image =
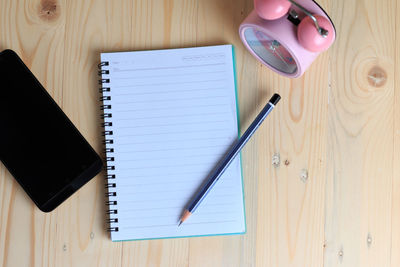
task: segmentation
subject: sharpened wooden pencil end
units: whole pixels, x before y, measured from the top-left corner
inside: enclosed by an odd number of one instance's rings
[[[179,226],[191,215],[191,214],[192,213],[187,210],[186,209],[181,217],[180,221],[178,225]]]

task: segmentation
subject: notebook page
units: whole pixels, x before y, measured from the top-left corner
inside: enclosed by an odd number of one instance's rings
[[[102,79],[110,79],[110,92],[105,92],[103,96],[111,96],[110,100],[104,103],[111,105],[112,117],[104,120],[112,122],[112,126],[106,127],[106,131],[113,131],[113,144],[106,144],[107,148],[113,148],[114,152],[106,156],[115,158],[114,164],[115,170],[108,172],[114,174],[117,196],[109,198],[118,202],[110,208],[118,211],[110,218],[118,218],[118,222],[110,225],[118,228],[118,232],[112,232],[112,241],[125,240],[223,234],[245,232],[245,225],[240,156],[236,158],[192,216],[179,227],[177,225],[184,208],[208,175],[238,136],[237,116],[232,49],[231,45],[205,47],[101,54],[101,60],[109,62],[109,74],[103,75]]]

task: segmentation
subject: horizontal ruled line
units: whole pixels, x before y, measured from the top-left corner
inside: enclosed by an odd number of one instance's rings
[[[223,135],[223,137],[216,137],[198,138],[182,139],[184,138],[172,139],[168,139],[166,142],[165,140],[151,141],[152,144],[171,142],[176,142],[174,141],[181,143],[187,141],[203,141],[218,140],[222,140],[231,139]],[[120,145],[124,145],[124,146],[128,145],[143,144],[147,144],[150,142],[129,142],[125,143],[121,142],[123,143],[117,143]],[[205,155],[210,155],[208,154],[202,154]],[[160,157],[159,159],[161,159]]]
[[[209,224],[224,223],[233,222],[237,222],[237,220],[226,220],[222,221],[213,221],[194,223],[188,223],[190,222],[183,224],[186,225],[192,225],[205,224]]]
[[[111,95],[113,96],[133,96],[158,94],[166,94],[178,92],[184,92],[203,91],[209,91],[214,90],[212,91],[217,91],[225,89],[224,87],[221,87],[217,88],[203,88],[199,89],[183,90],[171,90],[165,91],[167,90],[159,91],[154,91],[143,93],[130,93],[116,94]]]
[[[213,107],[219,107],[230,106],[227,104],[204,104],[206,105],[201,105],[183,106],[179,106],[175,105],[174,107],[154,108],[148,108],[150,107],[138,109],[125,109],[121,110],[113,108],[112,110],[119,113],[127,112],[142,111],[147,111],[152,110],[150,111],[163,110],[173,110],[177,109],[180,110],[186,108]],[[131,104],[129,103],[125,103],[127,104],[122,104],[124,105]]]
[[[196,75],[200,76],[204,74],[209,74],[222,73],[226,73],[226,71],[222,70],[221,71],[209,72],[204,72],[186,73],[173,74],[165,75],[146,75],[138,77],[115,77],[112,79],[117,80],[124,80],[131,79],[148,78],[167,77],[174,77],[185,76]]]
[[[170,103],[170,101],[175,101],[180,100],[178,101],[190,100],[209,99],[221,98],[225,98],[228,96],[226,95],[219,95],[217,96],[211,96],[201,97],[183,98],[164,99],[160,100],[151,100],[151,103],[157,102],[157,103],[161,102],[165,102]],[[116,101],[116,104],[130,104],[145,103],[149,103],[149,100],[145,100],[143,101]]]
[[[150,124],[144,125],[145,124],[140,125],[128,126],[119,126],[118,129],[126,129],[135,128],[148,127],[152,127],[169,126],[173,126],[194,125],[198,125],[204,123],[218,123],[227,122],[223,120],[214,121],[210,120],[211,121],[199,121],[188,123],[184,123],[166,124],[156,124],[148,125]]]
[[[172,206],[168,207],[152,208],[151,209],[147,208],[134,209],[130,209],[124,210],[120,209],[121,212],[130,212],[135,211],[152,210],[175,210],[183,207],[181,206],[175,206],[171,207]],[[145,203],[149,201],[147,200],[145,201],[137,201],[139,202],[131,201],[125,201],[125,203],[131,203],[129,204],[140,203]],[[166,199],[165,201],[167,201]]]
[[[158,86],[163,85],[161,86],[169,85],[188,84],[195,84],[199,83],[210,82],[225,81],[225,79],[215,79],[213,80],[199,80],[195,81],[179,82],[165,82],[161,83],[145,84],[147,83],[139,84],[133,84],[127,85],[113,86],[113,89],[120,88],[133,88],[137,87],[154,86]]]
[[[167,151],[171,151],[188,150],[198,149],[207,148],[211,148],[224,147],[228,147],[225,145],[217,145],[213,146],[200,146],[196,147],[178,148],[180,147],[174,148],[164,149],[146,150],[137,150],[123,151],[119,151],[119,153],[129,153],[146,152],[154,152]]]
[[[151,208],[151,210],[166,209],[173,209],[182,208],[181,206],[177,207],[175,206],[166,206],[168,207]],[[224,194],[222,195],[214,195],[213,198],[224,198],[238,195],[236,194]],[[137,203],[146,203],[150,202],[148,200],[144,200],[138,201],[132,200],[134,201],[124,201],[124,203],[136,204]],[[166,202],[167,201],[182,200],[182,198],[171,198],[165,199],[153,199],[156,201],[162,201]],[[218,203],[219,206],[228,206],[232,205],[232,202],[228,202],[224,203]],[[129,209],[129,211],[148,210],[150,209],[148,208],[141,208],[139,209],[133,209],[135,210]]]
[[[171,185],[178,184],[191,184],[203,181],[207,176],[205,175],[204,177],[193,179],[189,179],[185,178],[188,176],[184,176],[183,175],[181,179],[177,179],[171,180],[167,179],[163,176],[164,179],[162,180],[163,182],[152,180],[151,182],[143,183],[130,183],[133,180],[123,179],[129,181],[129,184],[126,184],[121,181],[123,181],[122,179],[115,182],[120,186],[124,186],[122,187],[129,186],[135,187],[138,186],[142,187],[145,186],[151,186],[163,184],[167,184]],[[231,182],[233,181],[232,177],[227,177],[223,179],[223,180],[225,184],[230,184],[227,182]],[[175,178],[179,175],[176,175]]]
[[[134,167],[124,168],[124,170],[134,170],[147,169],[151,168],[152,169],[162,168],[171,167],[175,167],[192,166],[198,166],[211,165],[215,162],[200,162],[202,163],[197,162],[194,164],[186,164],[188,163],[182,164],[170,164],[164,165],[150,166],[138,167]],[[175,151],[177,149],[171,149]],[[168,152],[170,149],[167,150]],[[161,150],[164,151],[166,151],[165,150]]]
[[[165,173],[164,172],[163,177],[172,176],[180,175],[195,174],[202,174],[207,172],[203,172],[195,171],[197,172],[190,171],[192,172],[173,172]],[[130,175],[127,177],[122,178],[120,175],[118,178],[119,179],[136,179],[152,177],[157,176],[153,174],[149,175],[144,175],[134,176]]]
[[[213,134],[217,132],[223,132],[227,130],[226,128],[220,128],[216,129],[213,129],[213,131],[207,130],[199,130],[189,131],[187,130],[183,131],[179,131],[161,132],[149,134],[137,134],[121,135],[117,135],[120,137],[124,137],[143,136],[157,136],[167,134],[176,134],[195,133],[206,132],[212,134]]]
[[[195,114],[197,113],[191,114],[180,115],[176,115],[170,116],[172,115],[158,116],[143,117],[133,118],[120,118],[117,120],[125,120],[123,121],[130,120],[145,119],[149,119],[168,118],[178,118],[193,117],[191,116],[195,117],[207,115],[215,115],[213,116],[219,115],[228,114],[228,112],[213,112],[209,113],[201,113]]]
[[[225,202],[223,203],[219,203],[211,205],[208,205],[208,207],[218,207],[222,209],[224,207],[232,206],[232,203],[230,202]],[[185,207],[181,206],[177,206],[173,205],[175,206],[165,208],[163,207],[157,208],[153,208],[150,210],[154,210],[171,209],[181,209]],[[132,209],[123,209],[119,208],[120,211],[123,212],[129,212],[143,210],[149,210],[148,208]],[[136,203],[134,202],[128,202],[131,203]]]
[[[124,217],[125,220],[134,220],[132,219],[139,220],[144,220],[158,218],[171,218],[171,216],[161,215],[151,215],[153,216],[149,216],[131,217]],[[217,211],[213,212],[202,212],[199,216],[220,214],[221,216],[221,211]],[[235,215],[235,210],[229,209],[231,210],[226,210],[226,208],[223,212],[224,216],[229,215]],[[174,210],[181,209],[182,209],[182,207],[178,207]],[[233,216],[228,216],[231,217]],[[230,207],[232,207],[231,205]]]
[[[175,193],[186,192],[189,190],[187,189],[182,189],[178,190],[169,190],[147,191],[135,192],[136,196],[138,194],[147,194],[149,196],[153,194],[166,193]],[[233,186],[226,186],[222,187],[219,187],[220,190],[232,189],[236,188]],[[118,183],[117,186],[118,188]],[[126,187],[125,185],[124,188]]]
[[[225,65],[225,63],[215,63],[213,64],[192,65],[181,66],[167,67],[149,68],[145,68],[127,69],[122,69],[124,70],[118,69],[113,69],[114,72],[127,72],[134,71],[149,70],[154,71],[152,70],[168,69],[172,69],[189,68],[194,68],[199,67],[212,66]]]
[[[123,227],[126,229],[144,228],[164,227],[168,227],[173,226],[177,227],[177,224],[165,224],[163,225],[143,225],[127,227]],[[187,225],[185,226],[189,225],[208,224],[225,223],[231,222],[235,222],[238,220],[226,220],[222,221],[211,221],[207,222],[191,223],[188,222],[183,225]]]
[[[131,163],[138,162],[155,161],[167,159],[171,159],[170,155],[169,157],[154,157],[146,158],[142,157],[138,158],[122,159],[117,159],[118,162],[133,162]],[[186,155],[185,158],[198,158],[214,156],[217,157],[221,157],[225,154],[197,154],[193,155]]]
[[[128,226],[123,228],[126,229],[130,229],[145,228],[161,227],[166,227],[177,226],[177,224],[165,224],[161,225],[160,224],[156,225],[148,225],[132,226]]]

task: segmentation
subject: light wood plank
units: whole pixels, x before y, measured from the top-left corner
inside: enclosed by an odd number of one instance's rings
[[[241,13],[246,8],[246,4],[238,1],[219,1],[208,0],[204,1],[198,1],[198,13],[196,29],[197,35],[197,45],[212,45],[232,43],[235,48],[237,71],[241,72],[241,63],[244,58],[242,54],[243,48],[238,36],[236,30],[242,20]],[[189,266],[194,267],[201,266],[238,266],[242,265],[244,253],[243,240],[244,236],[237,236],[212,237],[202,238],[195,238],[190,240],[189,247]],[[239,96],[241,93],[241,88],[239,84]],[[252,247],[251,243],[248,247]],[[247,8],[248,12],[251,9]],[[242,103],[239,100],[239,105]]]
[[[256,254],[257,266],[323,266],[324,220],[324,205],[325,175],[327,95],[329,82],[328,69],[329,55],[324,52],[313,64],[306,74],[298,79],[290,80],[279,76],[262,66],[259,77],[260,90],[270,90],[270,94],[276,90],[281,94],[282,99],[271,119],[266,121],[258,137],[254,140],[258,145],[257,149],[259,162],[258,173],[258,209]],[[280,162],[277,166],[272,164],[274,155],[279,155]],[[327,1],[320,1],[321,6],[327,7]]]
[[[100,153],[102,153],[99,102],[97,66],[100,62],[99,55],[100,51],[117,48],[123,41],[121,32],[130,29],[130,24],[128,20],[123,20],[126,16],[113,16],[112,21],[108,20],[109,12],[114,12],[118,14],[124,10],[124,5],[110,6],[108,1],[68,1],[66,10],[68,14],[65,27],[65,58],[63,107],[66,113],[92,146]],[[105,202],[104,175],[98,175],[68,200],[60,210],[61,215],[57,223],[58,228],[57,245],[60,250],[56,259],[58,266],[121,266],[122,244],[110,242],[109,235],[105,230],[106,210]]]
[[[135,18],[131,28],[131,32],[134,37],[130,43],[126,50],[153,49],[184,47],[196,42],[196,34],[195,27],[197,19],[197,3],[194,1],[178,1],[168,0],[163,2],[157,1],[138,1],[134,3],[127,18]],[[188,259],[188,239],[166,239],[164,240],[155,240],[135,242],[127,242],[123,244],[122,266],[186,266]]]
[[[394,83],[395,15],[396,1],[385,1],[385,5],[378,1],[366,1],[344,1],[335,5],[333,13],[337,22],[337,28],[340,33],[337,44],[331,50],[332,57],[331,68],[332,77],[328,108],[328,143],[327,188],[325,229],[326,243],[325,266],[390,266],[391,230],[400,226],[392,225],[392,203],[394,122],[393,111]]]
[[[400,191],[400,90],[400,80],[398,74],[400,71],[400,29],[398,25],[395,29],[395,46],[394,79],[394,99],[393,103],[394,107],[394,124],[393,165],[393,177],[392,192],[391,215],[392,216],[391,223],[391,250],[390,267],[400,266]],[[396,25],[400,24],[400,16],[398,15],[400,10],[400,5],[396,2]]]
[[[58,104],[62,104],[62,93],[63,85],[62,80],[64,56],[64,25],[66,17],[63,11],[66,2],[62,1],[56,4],[57,8],[42,1],[2,1],[0,5],[1,15],[0,34],[1,38],[0,45],[1,49],[10,48],[15,50],[53,97]],[[44,214],[36,208],[32,202],[10,174],[5,169],[1,164],[0,189],[2,201],[0,213],[0,266],[52,266],[55,261],[55,251],[56,221],[59,213]]]

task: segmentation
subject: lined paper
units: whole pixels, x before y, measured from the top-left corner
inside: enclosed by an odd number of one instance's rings
[[[118,212],[109,217],[119,220],[110,227],[118,227],[118,231],[111,234],[112,241],[241,233],[245,232],[244,204],[243,197],[240,156],[235,159],[212,190],[193,215],[178,228],[177,224],[185,206],[227,150],[238,137],[238,131],[233,61],[231,45],[205,47],[101,54],[101,62],[110,62],[102,70],[109,70],[109,74],[103,74],[101,78],[110,80],[104,87],[110,87],[110,91],[102,94],[111,97],[103,103],[112,107],[104,112],[113,114],[111,118],[106,118],[105,122],[112,122],[112,126],[107,126],[105,130],[114,132],[110,138],[114,143],[105,145],[115,150],[106,156],[116,159],[108,165],[115,166],[115,170],[109,170],[107,174],[115,174],[115,178],[108,181],[116,185],[108,191],[116,192],[116,196],[110,196],[108,200],[118,202],[110,208]]]

